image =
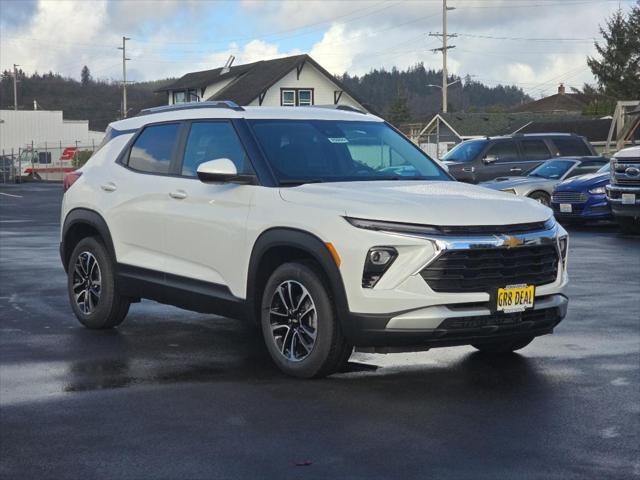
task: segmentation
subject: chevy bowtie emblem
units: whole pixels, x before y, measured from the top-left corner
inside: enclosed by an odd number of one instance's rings
[[[511,248],[523,245],[524,244],[524,240],[518,238],[513,236],[506,236],[503,241],[503,246],[508,247],[506,248]]]

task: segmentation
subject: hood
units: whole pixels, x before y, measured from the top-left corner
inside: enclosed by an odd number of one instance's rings
[[[607,171],[606,173],[592,173],[574,177],[561,182],[556,188],[557,191],[582,190],[607,185],[610,181],[610,175]]]
[[[491,181],[480,183],[482,187],[490,188],[496,190],[502,190],[521,186],[538,185],[542,185],[548,182],[557,182],[557,180],[548,179],[536,177],[520,176],[515,176],[513,177],[499,177]]]
[[[478,186],[452,181],[368,181],[307,184],[300,186],[280,189],[281,198],[288,202],[315,207],[321,205],[325,208],[333,208],[340,213],[351,217],[399,222],[450,226],[455,225],[500,225],[546,221],[552,214],[551,210],[532,200],[507,193],[492,191]]]

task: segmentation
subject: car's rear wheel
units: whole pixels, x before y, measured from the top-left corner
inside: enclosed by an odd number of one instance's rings
[[[68,293],[71,306],[78,320],[85,326],[91,329],[105,329],[112,328],[122,323],[128,312],[130,300],[116,291],[113,261],[101,241],[94,237],[88,237],[81,240],[74,249],[70,257],[67,270],[68,276]]]
[[[550,195],[545,192],[540,191],[536,191],[528,195],[529,197],[548,207],[550,206]]]
[[[472,345],[473,347],[482,352],[496,354],[510,353],[521,349],[527,346],[533,341],[534,337],[524,337],[524,338],[513,340],[482,343]]]
[[[344,338],[337,318],[330,290],[323,275],[316,265],[310,262],[291,262],[279,266],[273,273],[265,285],[261,306],[261,324],[266,346],[273,360],[282,371],[290,375],[304,378],[323,377],[341,370],[345,365],[350,355],[352,348]]]

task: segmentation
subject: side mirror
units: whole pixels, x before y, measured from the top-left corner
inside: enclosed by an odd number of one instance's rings
[[[229,182],[247,184],[255,184],[255,177],[251,175],[239,175],[235,165],[229,158],[218,158],[220,159],[211,160],[200,164],[197,169],[197,175],[200,181],[204,183],[212,183]]]
[[[484,164],[490,164],[496,162],[498,159],[498,157],[494,155],[486,155],[482,160]]]

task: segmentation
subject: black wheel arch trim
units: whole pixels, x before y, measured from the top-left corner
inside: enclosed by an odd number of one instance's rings
[[[116,263],[115,249],[109,229],[105,220],[98,212],[85,208],[75,208],[68,213],[64,221],[62,231],[60,247],[60,254],[64,269],[67,270],[68,263],[71,252],[67,250],[65,243],[68,234],[72,227],[79,224],[83,224],[93,228],[98,232],[104,242],[106,249]]]
[[[320,265],[327,277],[333,298],[338,318],[345,336],[349,339],[353,325],[348,320],[350,316],[345,288],[340,271],[324,241],[313,234],[306,231],[288,227],[274,227],[262,232],[255,242],[250,257],[247,281],[247,304],[248,312],[254,313],[259,312],[259,306],[256,301],[261,293],[257,291],[258,269],[261,261],[266,253],[273,248],[282,247],[290,247],[303,251],[308,254]]]

